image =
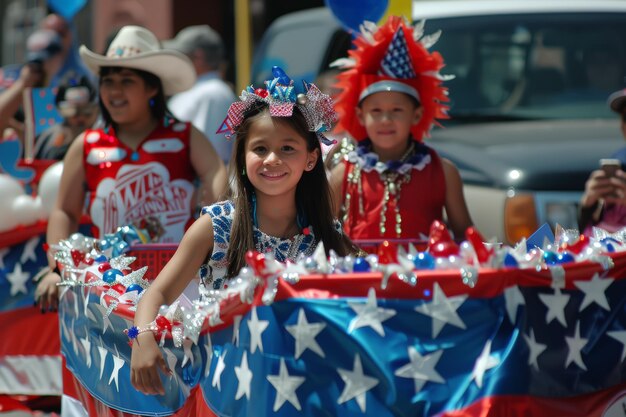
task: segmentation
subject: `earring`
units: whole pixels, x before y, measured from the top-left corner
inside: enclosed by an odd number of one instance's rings
[[[152,97],[149,101],[149,105],[150,107],[154,107],[155,103],[154,99]]]
[[[307,167],[309,170],[313,169],[313,165],[314,166],[312,162],[309,162],[307,166]]]

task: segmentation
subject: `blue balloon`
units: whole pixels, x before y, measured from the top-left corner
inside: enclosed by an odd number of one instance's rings
[[[384,14],[388,7],[388,0],[325,0],[326,6],[331,10],[333,14],[347,30],[359,32],[359,25],[366,21],[371,21],[376,23]]]
[[[505,267],[516,268],[518,267],[518,263],[515,257],[509,253],[507,253],[505,257],[503,262]]]
[[[430,253],[426,252],[420,252],[414,257],[413,262],[416,269],[435,269],[436,263],[435,259]]]
[[[106,262],[108,260],[106,256],[104,255],[100,255],[95,258],[95,260],[96,262],[101,263]]]
[[[555,265],[559,263],[558,256],[555,252],[549,251],[545,251],[543,254],[543,258],[547,265]]]
[[[558,254],[557,258],[557,262],[560,264],[572,262],[576,261],[574,255],[569,252],[563,252]]]
[[[353,272],[368,272],[372,269],[369,263],[366,259],[361,257],[357,257],[354,261],[353,268]]]
[[[103,280],[107,283],[112,283],[116,281],[118,276],[122,276],[124,275],[120,270],[116,269],[109,269],[103,273]]]
[[[143,290],[143,288],[138,284],[131,284],[126,288],[126,292],[137,291],[138,294],[142,292]]]
[[[99,242],[99,247],[101,250],[105,250],[111,247],[111,244],[109,240],[107,239],[101,239]]]
[[[114,244],[112,255],[115,257],[119,256],[130,250],[130,246],[127,242],[123,241],[120,241]]]

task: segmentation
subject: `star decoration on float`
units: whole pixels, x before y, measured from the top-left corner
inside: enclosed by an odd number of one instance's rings
[[[518,307],[525,305],[525,301],[522,293],[519,286],[515,285],[505,289],[504,294],[506,308],[507,314],[512,324],[515,324],[516,316],[517,318]]]
[[[267,380],[273,385],[276,390],[276,396],[273,407],[273,412],[277,412],[286,401],[292,404],[296,410],[301,411],[301,407],[296,392],[297,388],[305,382],[305,377],[299,376],[292,376],[288,373],[284,358],[281,357],[279,375],[268,375]]]
[[[532,366],[537,370],[539,370],[538,360],[537,362],[538,357],[542,352],[546,350],[547,345],[539,343],[536,341],[533,329],[530,329],[530,335],[523,334],[525,340],[527,344],[529,349],[529,353],[528,364]]]
[[[263,320],[259,320],[257,315],[257,311],[256,307],[252,307],[250,318],[247,322],[250,334],[250,349],[251,353],[254,353],[258,347],[261,352],[263,352],[262,333],[266,330],[269,325],[269,321]]]
[[[566,369],[569,365],[569,364],[573,362],[582,369],[586,371],[587,368],[582,359],[581,351],[587,343],[588,339],[582,338],[580,336],[580,322],[577,322],[576,325],[575,332],[573,337],[565,337],[568,348],[568,353],[565,364]]]
[[[395,375],[402,378],[414,378],[415,390],[416,395],[428,381],[444,384],[445,380],[435,369],[435,367],[439,361],[442,354],[443,354],[443,350],[439,350],[429,355],[422,356],[413,345],[408,348],[408,354],[410,362],[396,370]]]
[[[12,272],[7,274],[6,277],[11,284],[10,295],[13,296],[17,295],[19,293],[28,294],[28,290],[26,284],[30,278],[30,274],[22,270],[22,265],[19,263],[15,263],[14,268]]]
[[[595,273],[590,281],[574,281],[574,285],[580,289],[584,293],[584,297],[579,309],[580,312],[593,303],[597,304],[605,310],[610,311],[610,307],[606,295],[607,288],[614,282],[614,278],[600,278],[599,274]]]
[[[386,309],[377,306],[376,291],[371,287],[368,292],[368,297],[366,303],[358,302],[348,301],[349,306],[358,314],[351,320],[348,328],[348,332],[351,333],[355,330],[362,327],[370,327],[378,334],[384,337],[385,335],[384,329],[382,323],[383,322],[396,315],[396,311],[392,309]]]
[[[458,308],[464,303],[468,296],[462,295],[451,297],[447,297],[437,282],[435,282],[433,288],[433,300],[429,303],[425,302],[421,305],[415,308],[415,310],[432,318],[432,337],[436,338],[446,324],[450,324],[465,330],[466,326],[457,312]]]
[[[298,312],[298,319],[296,325],[285,326],[286,330],[295,338],[295,351],[294,355],[295,359],[298,359],[306,349],[310,349],[324,359],[325,355],[315,338],[326,327],[326,323],[309,323],[305,314],[304,309],[300,308]]]
[[[379,384],[379,380],[364,374],[361,359],[359,355],[355,353],[353,370],[348,370],[339,368],[337,371],[345,384],[343,391],[337,401],[337,404],[342,404],[352,399],[355,399],[361,411],[364,413],[366,412],[366,393]]]
[[[539,298],[547,308],[546,317],[546,324],[548,324],[555,319],[565,327],[567,326],[565,315],[565,308],[570,299],[570,295],[562,294],[561,289],[556,288],[553,294],[539,294]]]
[[[247,351],[244,351],[242,357],[240,365],[234,368],[236,376],[238,380],[238,384],[236,393],[235,400],[237,400],[241,398],[245,395],[248,400],[250,399],[251,387],[251,383],[253,376],[253,374],[249,368],[248,363],[247,355]]]
[[[476,361],[471,375],[471,379],[474,380],[479,388],[482,388],[484,376],[486,371],[495,367],[499,365],[500,360],[494,356],[491,355],[491,347],[492,341],[488,340],[479,356]]]

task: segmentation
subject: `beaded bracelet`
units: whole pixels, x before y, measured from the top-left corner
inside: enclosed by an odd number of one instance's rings
[[[152,332],[155,337],[158,329],[154,326],[154,322],[153,322],[142,328],[136,327],[138,326],[133,326],[128,329],[124,329],[123,331],[129,338],[131,347],[133,342],[137,339],[138,335],[144,333],[148,332]]]

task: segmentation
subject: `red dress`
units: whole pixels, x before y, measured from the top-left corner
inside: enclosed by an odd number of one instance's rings
[[[161,124],[156,128],[141,142],[135,152],[117,138],[112,128],[107,133],[100,129],[86,131],[84,137],[84,152],[83,159],[88,197],[88,212],[96,228],[93,234],[97,237],[105,233],[113,233],[118,227],[133,224],[141,226],[147,221],[153,225],[157,224],[159,242],[179,242],[187,225],[192,219],[192,210],[191,203],[194,190],[193,181],[196,176],[190,161],[190,124],[177,122],[168,126]]]
[[[433,221],[442,219],[446,193],[445,178],[441,161],[436,152],[428,147],[429,161],[421,170],[411,169],[404,182],[402,174],[394,180],[391,190],[400,188],[399,198],[392,192],[385,203],[385,184],[379,172],[373,169],[368,172],[363,169],[358,170],[357,163],[345,161],[346,167],[342,189],[344,200],[344,208],[348,208],[344,218],[344,231],[352,240],[363,240],[389,238],[420,239],[420,234],[428,235],[430,226]],[[401,222],[397,222],[396,209],[398,203]],[[360,181],[348,180],[355,175],[360,176]],[[382,223],[382,213],[386,217]],[[349,199],[349,204],[345,203]]]

